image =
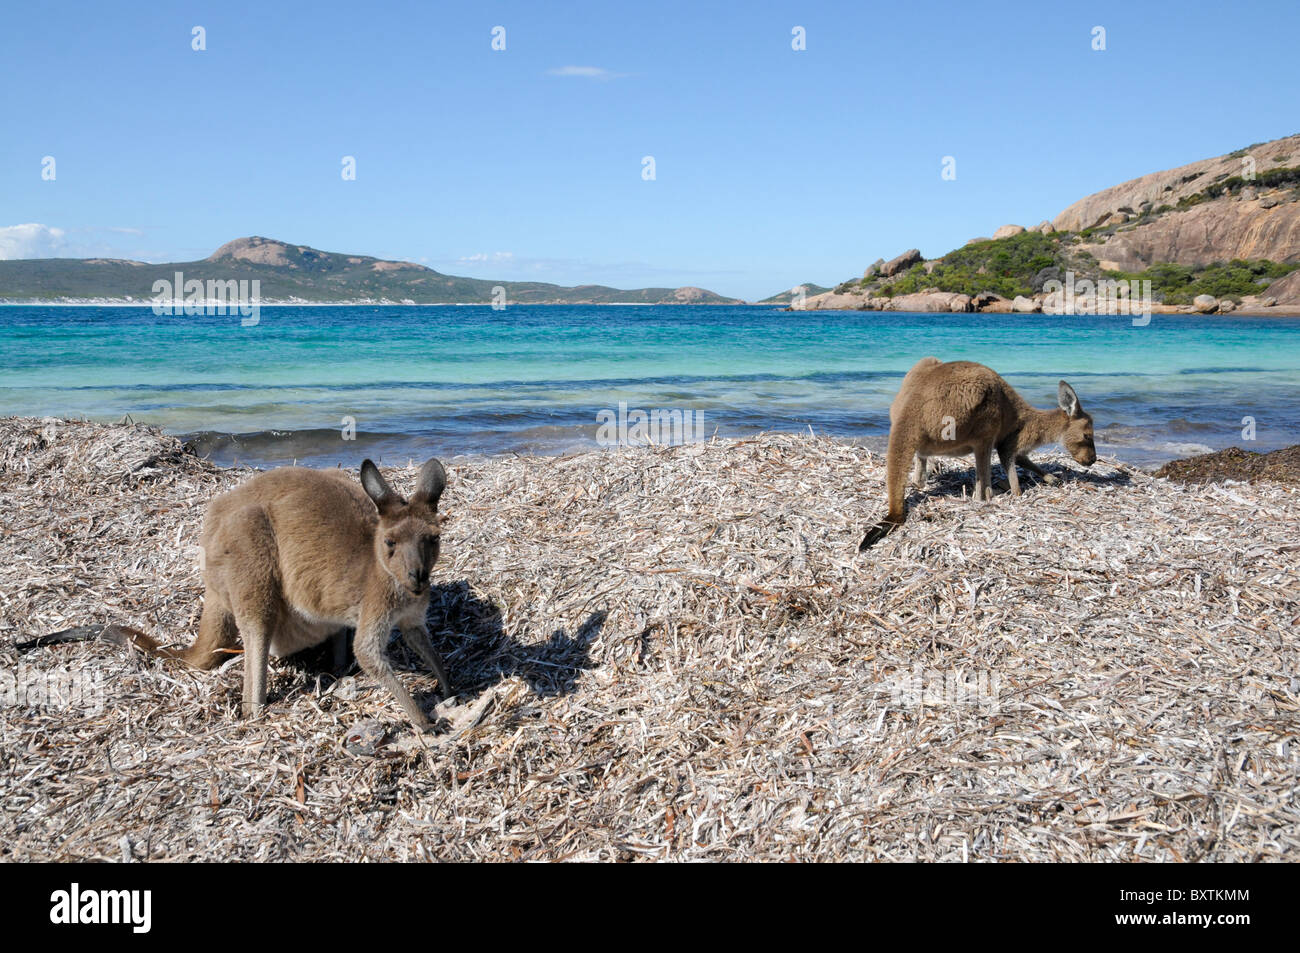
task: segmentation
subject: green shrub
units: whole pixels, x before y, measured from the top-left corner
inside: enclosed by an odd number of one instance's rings
[[[1168,304],[1190,304],[1197,295],[1206,294],[1239,302],[1242,296],[1257,294],[1272,281],[1300,268],[1300,264],[1282,264],[1265,259],[1249,260],[1235,259],[1226,263],[1216,263],[1201,267],[1164,263],[1156,264],[1141,272],[1106,272],[1106,277],[1124,280],[1151,280],[1153,297]]]

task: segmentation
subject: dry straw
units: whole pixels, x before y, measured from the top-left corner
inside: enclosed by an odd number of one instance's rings
[[[274,663],[269,710],[250,724],[236,719],[242,672],[238,657],[217,673],[193,673],[102,642],[50,647],[19,655],[13,644],[36,634],[95,621],[131,624],[177,644],[194,637],[202,590],[195,549],[204,502],[249,475],[187,457],[176,440],[148,428],[12,418],[0,421],[0,661],[18,687],[62,674],[102,689],[102,706],[9,696],[0,713],[0,855],[8,859],[153,859],[1274,860],[1300,857],[1297,738],[1300,492],[1278,484],[1182,486],[1104,461],[1085,474],[1060,456],[1047,458],[1064,482],[974,507],[966,499],[972,471],[953,462],[913,503],[906,527],[860,557],[855,544],[883,505],[883,459],[847,443],[796,435],[541,458],[451,460],[445,541],[431,621],[459,692],[436,735],[413,736],[389,694],[355,671],[336,679],[328,652]],[[403,678],[432,702],[436,684],[394,645]],[[413,469],[388,474],[409,488]]]

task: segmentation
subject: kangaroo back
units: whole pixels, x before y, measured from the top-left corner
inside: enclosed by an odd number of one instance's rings
[[[314,618],[350,620],[361,601],[374,566],[374,537],[379,520],[377,509],[360,485],[342,471],[289,467],[266,472],[212,500],[205,516],[202,538],[205,566],[205,587],[225,597],[242,588],[261,588],[258,576],[270,576],[285,611]]]

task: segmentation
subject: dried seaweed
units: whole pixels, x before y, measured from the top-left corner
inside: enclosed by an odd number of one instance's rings
[[[183,453],[178,441],[147,427],[9,418],[0,421],[0,664],[19,688],[77,681],[80,702],[18,695],[0,707],[0,856],[16,860],[708,859],[717,860],[1294,860],[1300,837],[1297,772],[1300,491],[1287,485],[1177,485],[1105,459],[1085,473],[1060,454],[1040,458],[1062,482],[972,505],[970,466],[954,460],[912,499],[908,524],[862,556],[856,544],[883,508],[883,458],[841,441],[788,433],[672,448],[626,448],[554,458],[452,459],[445,535],[430,623],[460,695],[437,709],[441,734],[414,735],[390,695],[356,670],[336,674],[326,652],[273,662],[269,708],[255,721],[237,719],[242,661],[202,674],[102,642],[54,646],[19,655],[13,644],[44,632],[97,621],[130,624],[177,644],[194,637],[203,592],[195,552],[204,503],[252,471],[221,469]],[[437,682],[393,643],[403,681],[432,702]],[[415,470],[387,471],[396,486],[411,487]],[[365,726],[366,744],[345,745],[353,726]]]

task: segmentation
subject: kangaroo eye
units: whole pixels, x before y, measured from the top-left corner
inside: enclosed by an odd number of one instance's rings
[[[386,547],[391,551],[395,548],[395,541],[391,539],[386,539],[385,542]]]

